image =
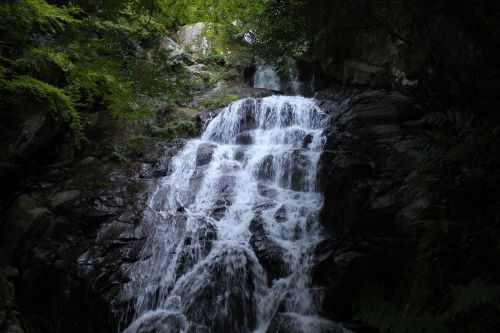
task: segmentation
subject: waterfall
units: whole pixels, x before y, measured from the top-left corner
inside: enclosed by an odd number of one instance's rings
[[[253,87],[258,88],[262,88],[281,92],[285,94],[296,95],[302,95],[305,93],[310,93],[309,88],[307,85],[300,81],[299,74],[296,61],[292,58],[287,59],[288,65],[286,73],[279,75],[272,67],[265,65],[258,66],[253,76]]]
[[[281,81],[277,74],[275,70],[270,67],[266,66],[262,66],[257,68],[254,74],[253,79],[253,87],[258,88],[262,88],[277,91],[281,91]]]
[[[133,316],[124,332],[271,332],[278,318],[293,324],[296,332],[334,332],[335,325],[319,316],[322,290],[311,286],[310,275],[314,249],[323,238],[317,215],[323,204],[323,195],[316,190],[316,175],[319,158],[325,141],[323,131],[329,118],[311,100],[301,97],[272,96],[261,99],[243,99],[230,104],[209,124],[201,138],[190,140],[179,154],[173,158],[168,175],[163,178],[151,198],[141,227],[148,236],[141,253],[141,260],[131,266],[127,274],[130,280],[123,289],[122,296],[133,300]]]

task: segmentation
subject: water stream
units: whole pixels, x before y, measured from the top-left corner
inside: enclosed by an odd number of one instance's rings
[[[135,300],[132,304],[134,315],[124,332],[273,332],[273,327],[284,322],[293,325],[295,332],[336,332],[337,325],[319,317],[322,290],[311,286],[310,275],[314,248],[323,238],[317,215],[323,204],[323,195],[316,190],[316,175],[319,158],[325,141],[323,134],[328,118],[316,105],[313,100],[301,97],[273,96],[258,100],[248,98],[237,101],[228,106],[209,124],[201,138],[188,141],[185,147],[172,161],[168,175],[162,179],[151,199],[142,225],[149,237],[141,253],[141,260],[132,265],[128,274],[131,280],[121,292]]]

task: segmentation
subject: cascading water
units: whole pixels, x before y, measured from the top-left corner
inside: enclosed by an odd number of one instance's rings
[[[329,118],[311,100],[300,97],[271,96],[260,100],[248,99],[239,100],[226,107],[208,126],[201,139],[190,140],[184,149],[172,161],[169,175],[163,178],[150,200],[142,227],[148,236],[140,261],[132,265],[128,274],[131,281],[124,287],[123,294],[135,300],[133,304],[134,318],[124,332],[270,332],[277,319],[293,322],[296,332],[336,332],[339,326],[318,317],[322,291],[311,286],[309,273],[312,263],[312,251],[323,238],[317,217],[323,202],[322,194],[316,191],[316,170],[325,138],[322,133]]]
[[[266,67],[258,67],[255,72],[253,76],[253,87],[267,89],[277,91],[281,91],[281,81],[276,72],[270,67],[264,66]]]
[[[270,66],[262,65],[257,67],[252,79],[253,87],[258,88],[262,88],[281,92],[285,94],[298,95],[302,95],[305,93],[310,93],[308,86],[299,80],[299,72],[297,68],[297,62],[290,58],[287,60],[288,64],[288,70],[284,73],[280,75]]]

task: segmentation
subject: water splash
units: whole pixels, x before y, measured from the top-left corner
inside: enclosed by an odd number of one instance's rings
[[[265,332],[279,316],[298,323],[295,328],[297,332],[330,332],[324,328],[334,324],[318,317],[322,291],[311,286],[310,277],[313,249],[323,239],[317,215],[323,204],[323,197],[316,189],[316,172],[321,151],[325,141],[323,134],[328,118],[310,99],[299,97],[271,96],[260,100],[244,99],[234,102],[209,124],[201,139],[189,141],[183,151],[173,158],[169,175],[163,178],[151,199],[142,225],[148,238],[141,254],[141,260],[131,266],[127,274],[132,282],[125,285],[121,297],[132,299],[134,318],[124,332]]]

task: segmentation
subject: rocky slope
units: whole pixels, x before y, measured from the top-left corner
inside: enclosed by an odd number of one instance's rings
[[[124,156],[88,156],[82,159],[71,159],[43,166],[39,176],[27,182],[22,190],[14,199],[0,222],[0,278],[2,282],[0,309],[0,327],[7,330],[52,332],[59,331],[86,332],[107,332],[115,330],[118,321],[111,312],[112,304],[119,290],[119,285],[127,280],[122,274],[127,265],[135,261],[147,235],[136,234],[136,228],[146,210],[146,202],[155,186],[156,180],[168,173],[170,159],[184,144],[182,138],[168,142],[146,143],[137,149],[124,152]],[[193,120],[203,127],[215,114],[203,111]],[[244,92],[258,96],[271,94],[263,90],[246,88]]]
[[[168,173],[170,158],[184,146],[184,140],[164,142],[147,141],[131,149],[105,154],[96,149],[82,158],[72,158],[64,144],[64,132],[58,133],[59,124],[52,125],[45,120],[32,119],[24,124],[26,136],[18,146],[23,151],[35,150],[40,154],[48,151],[51,144],[58,143],[55,157],[44,159],[45,165],[24,180],[24,184],[5,206],[9,207],[0,221],[0,328],[8,332],[38,331],[43,332],[107,332],[115,330],[120,320],[111,310],[127,308],[128,300],[117,298],[120,285],[129,281],[123,272],[135,262],[147,236],[137,228],[147,210],[146,203],[158,179]],[[315,97],[319,106],[331,115],[331,122],[327,130],[327,141],[320,165],[319,186],[326,196],[321,221],[330,237],[317,248],[312,283],[326,290],[322,315],[345,323],[356,332],[364,329],[352,324],[352,304],[358,292],[370,283],[377,282],[391,287],[414,249],[414,231],[411,223],[436,211],[430,189],[437,179],[421,176],[418,169],[424,158],[418,143],[422,116],[427,112],[424,103],[395,91],[358,89],[336,86],[316,93]],[[193,89],[193,102],[177,110],[173,116],[188,120],[201,110],[194,120],[201,129],[211,120],[227,96],[264,98],[274,92],[251,88],[239,79],[228,84],[222,82],[211,88]],[[252,224],[252,246],[271,279],[287,273],[279,248],[267,238],[256,219]],[[193,48],[190,52],[203,52],[196,43],[183,46],[166,39],[165,44],[187,67],[193,79],[209,71],[205,65],[195,63],[184,47]],[[270,330],[290,330],[288,322],[277,317]],[[209,146],[196,162],[203,166],[211,156]],[[98,121],[89,116],[88,126],[99,129],[92,121]]]
[[[157,179],[169,172],[169,159],[184,145],[182,140],[145,146],[131,161],[119,163],[109,158],[88,157],[80,161],[71,161],[47,166],[41,178],[25,193],[18,196],[2,220],[0,242],[4,300],[1,309],[2,327],[30,331],[35,328],[42,331],[105,332],[114,329],[119,318],[113,317],[112,308],[120,307],[116,298],[120,284],[127,282],[126,267],[135,261],[147,235],[136,233],[145,210],[145,204]],[[409,223],[424,214],[430,200],[425,181],[416,181],[412,175],[422,156],[415,147],[416,127],[424,111],[421,105],[412,99],[394,91],[360,91],[338,87],[317,94],[319,106],[332,115],[328,132],[328,140],[322,156],[320,186],[325,193],[325,203],[321,220],[331,237],[318,248],[313,282],[328,291],[323,306],[325,315],[341,321],[351,321],[351,303],[359,288],[374,280],[390,284],[411,250],[411,235]],[[274,275],[280,275],[279,255],[267,248],[265,239],[260,239],[257,232],[254,240],[261,252],[274,254],[265,267]],[[201,125],[211,117],[202,114],[198,118]]]
[[[143,241],[143,236],[133,234],[134,226],[140,222],[149,191],[154,184],[156,178],[168,171],[168,159],[184,145],[181,139],[164,144],[159,143],[146,149],[139,161],[121,164],[108,158],[88,157],[81,161],[72,161],[46,166],[43,175],[28,192],[18,196],[2,220],[0,237],[2,274],[6,297],[2,299],[0,326],[8,332],[34,331],[49,332],[63,331],[84,332],[108,332],[114,330],[113,317],[110,312],[110,305],[121,278],[118,273],[119,266],[134,261]],[[81,255],[91,249],[94,260],[88,263]]]

